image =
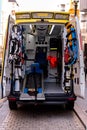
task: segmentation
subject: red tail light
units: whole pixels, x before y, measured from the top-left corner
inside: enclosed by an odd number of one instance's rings
[[[77,99],[75,98],[68,98],[69,101],[73,101]]]
[[[12,101],[16,101],[16,98],[14,97],[9,97],[8,100]]]

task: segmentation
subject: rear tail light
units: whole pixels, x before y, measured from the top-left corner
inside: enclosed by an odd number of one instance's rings
[[[77,99],[75,98],[68,98],[69,101],[73,101]]]
[[[14,97],[9,97],[8,100],[12,101],[16,101],[16,98]]]

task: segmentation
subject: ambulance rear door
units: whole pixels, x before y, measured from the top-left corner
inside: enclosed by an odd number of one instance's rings
[[[74,64],[73,65],[74,82],[73,85],[74,87],[74,91],[75,95],[81,97],[81,98],[85,98],[85,80],[84,65],[84,61],[83,52],[82,43],[81,34],[79,20],[77,16],[76,16],[74,20],[71,21],[72,25],[74,25],[74,26],[76,30],[78,45],[78,59],[76,63]]]
[[[4,44],[3,57],[2,69],[1,80],[1,84],[2,92],[1,90],[2,94],[2,98],[8,95],[10,91],[10,85],[11,87],[10,82],[10,78],[11,74],[10,76],[11,68],[12,67],[10,67],[8,58],[9,52],[9,43],[10,39],[11,29],[12,25],[14,25],[14,19],[9,15],[7,23],[6,32],[4,40]]]

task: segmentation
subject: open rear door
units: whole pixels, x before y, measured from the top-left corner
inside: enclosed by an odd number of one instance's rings
[[[2,63],[3,61],[2,66],[1,83],[1,87],[2,91],[1,90],[2,98],[6,96],[7,96],[10,91],[10,79],[9,81],[10,77],[10,67],[8,63],[9,48],[9,42],[10,38],[11,28],[14,23],[14,19],[10,16],[9,15],[7,23],[6,34],[4,39],[4,43],[3,58],[3,59]]]
[[[76,29],[78,44],[78,58],[77,62],[73,65],[74,81],[74,91],[75,95],[80,97],[83,98],[85,97],[85,79],[84,66],[84,62],[83,51],[82,44],[81,33],[80,29],[79,20],[77,16],[76,16],[74,20],[71,21],[72,25],[73,23]]]

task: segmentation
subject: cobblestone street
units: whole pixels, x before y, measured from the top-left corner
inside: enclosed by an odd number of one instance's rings
[[[20,105],[18,109],[19,110],[14,111],[10,111],[8,107],[8,102],[6,101],[2,107],[0,109],[0,130],[85,130],[85,129],[76,115],[73,111],[70,111],[66,110],[61,106],[53,107],[55,106],[35,106],[37,107],[33,106],[25,105],[20,107]]]

